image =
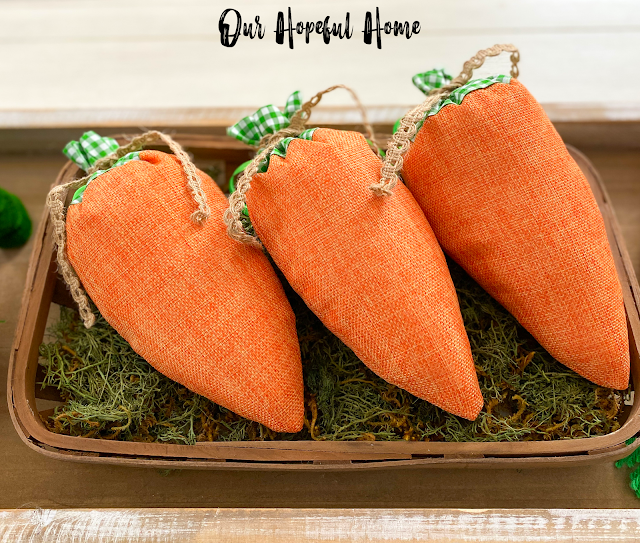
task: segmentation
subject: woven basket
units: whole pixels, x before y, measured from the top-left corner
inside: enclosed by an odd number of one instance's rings
[[[187,445],[109,441],[54,434],[46,429],[39,416],[50,414],[51,401],[61,401],[55,389],[40,389],[36,382],[43,380],[38,363],[38,349],[43,340],[48,315],[52,303],[74,307],[66,289],[57,277],[53,254],[49,219],[46,211],[35,238],[22,305],[9,365],[8,394],[10,411],[15,427],[23,441],[32,449],[51,457],[82,462],[168,468],[281,470],[286,469],[316,469],[347,470],[398,467],[520,467],[561,466],[617,460],[631,453],[640,442],[627,446],[624,442],[640,432],[640,400],[636,399],[623,411],[620,429],[606,436],[570,440],[513,442],[373,442],[365,441],[343,442],[292,441],[280,442],[210,442]],[[602,213],[622,286],[629,330],[633,388],[640,387],[640,360],[639,356],[640,318],[638,303],[640,290],[614,214],[599,176],[587,159],[572,147],[568,149],[588,179]],[[194,156],[197,166],[212,160],[223,160],[228,173],[252,156],[252,150],[239,142],[223,136],[182,135],[175,138]],[[66,183],[82,174],[74,164],[66,163],[55,183]],[[43,408],[41,400],[46,400],[48,410]]]

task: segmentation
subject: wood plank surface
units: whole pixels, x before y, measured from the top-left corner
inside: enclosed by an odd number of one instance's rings
[[[21,442],[10,420],[6,403],[0,404],[0,507],[51,508],[84,507],[375,507],[513,507],[576,508],[607,507],[639,508],[640,502],[628,486],[628,470],[617,470],[611,462],[591,466],[554,469],[425,469],[405,470],[383,469],[365,472],[335,472],[321,473],[214,471],[165,471],[56,461],[30,450]],[[636,150],[623,150],[583,148],[603,177],[636,269],[640,269],[640,155]],[[0,186],[16,193],[23,199],[31,216],[37,219],[42,211],[47,190],[64,162],[60,155],[0,154]],[[25,248],[0,251],[0,387],[6,390],[6,373],[9,351],[16,325],[31,246],[31,241]]]
[[[414,542],[421,543],[481,541],[487,543],[517,542],[522,543],[534,542],[539,543],[562,541],[583,542],[620,542],[631,543],[640,540],[640,514],[633,510],[524,510],[520,509],[484,510],[435,509],[431,510],[401,509],[151,509],[73,510],[22,510],[0,511],[0,542],[58,543],[65,540],[83,543],[127,541],[134,543],[247,543],[257,541],[264,543],[319,543],[329,541],[341,541],[359,543],[383,541],[387,543]]]
[[[83,127],[90,126],[94,128],[104,127],[115,128],[148,126],[159,127],[180,127],[182,132],[194,127],[217,127],[225,129],[255,111],[256,107],[239,106],[235,107],[182,107],[178,108],[156,107],[57,109],[0,109],[0,129],[54,129]],[[640,104],[566,103],[547,103],[542,105],[553,123],[585,123],[594,124],[626,122],[636,125],[640,122]],[[338,106],[328,107],[318,106],[313,112],[313,123],[325,125],[360,125],[362,117],[358,110],[349,106]],[[414,104],[377,106],[367,105],[367,116],[373,125],[392,125],[421,99],[416,95]],[[640,144],[636,141],[627,143],[636,146]]]

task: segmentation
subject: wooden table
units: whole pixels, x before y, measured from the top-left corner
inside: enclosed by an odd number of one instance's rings
[[[71,508],[183,507],[434,508],[640,508],[640,502],[629,488],[627,473],[609,464],[579,468],[540,470],[468,470],[452,469],[388,470],[357,472],[290,472],[178,471],[167,473],[152,470],[83,465],[50,460],[28,449],[19,439],[12,426],[5,402],[0,402],[0,508]],[[587,148],[583,149],[603,176],[613,202],[636,269],[640,269],[640,153],[637,149]],[[24,201],[32,218],[40,217],[48,187],[65,160],[58,154],[23,154],[0,154],[0,186],[18,194]],[[6,390],[6,369],[31,247],[0,252],[0,388]]]

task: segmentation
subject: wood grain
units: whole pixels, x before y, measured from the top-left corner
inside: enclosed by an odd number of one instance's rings
[[[534,542],[539,543],[561,541],[586,542],[634,542],[640,539],[640,515],[634,510],[533,510],[383,509],[163,509],[64,510],[41,509],[29,510],[0,511],[0,542],[54,543],[71,540],[84,543],[126,541],[138,543],[246,543],[258,541],[265,543],[319,543],[329,541],[398,543],[403,542],[425,543],[482,541],[487,543],[518,542],[523,543]]]
[[[29,109],[0,109],[0,129],[84,128],[114,128],[148,126],[159,127],[186,127],[225,128],[257,110],[255,106],[239,107],[185,107],[175,108],[157,107],[129,108]],[[640,104],[580,103],[547,103],[542,105],[553,123],[595,123],[640,122]],[[320,107],[313,110],[313,122],[322,125],[360,125],[362,115],[354,107],[346,106]],[[370,122],[375,125],[392,125],[419,101],[421,97],[415,96],[415,102],[404,105],[367,106],[367,112]]]

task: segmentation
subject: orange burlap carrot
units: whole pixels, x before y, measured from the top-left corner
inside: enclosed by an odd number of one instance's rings
[[[443,254],[422,212],[408,190],[400,186],[392,199],[377,198],[368,187],[379,180],[381,163],[360,133],[315,128],[287,141],[286,156],[271,154],[266,172],[254,175],[245,199],[256,234],[294,289],[328,328],[348,345],[369,368],[386,380],[452,413],[468,419],[475,419],[484,404],[454,289]],[[238,193],[233,193],[231,209],[243,209],[236,200]]]
[[[304,411],[302,369],[294,315],[274,272],[263,252],[231,241],[220,218],[227,206],[226,198],[212,180],[200,170],[196,172],[213,217],[202,224],[194,224],[190,218],[196,207],[183,167],[176,157],[159,151],[142,151],[136,159],[110,169],[90,182],[82,194],[82,201],[69,206],[66,217],[67,251],[68,258],[88,294],[106,320],[131,344],[132,348],[163,374],[240,415],[264,424],[275,431],[294,432],[302,429]]]
[[[500,76],[502,80],[467,93],[459,87],[452,95],[453,102],[443,106],[444,95],[425,119],[404,159],[402,173],[407,185],[419,203],[443,248],[486,290],[512,313],[527,330],[559,361],[588,379],[602,386],[624,390],[629,383],[629,351],[627,327],[621,291],[602,218],[588,183],[540,105],[517,79]]]

